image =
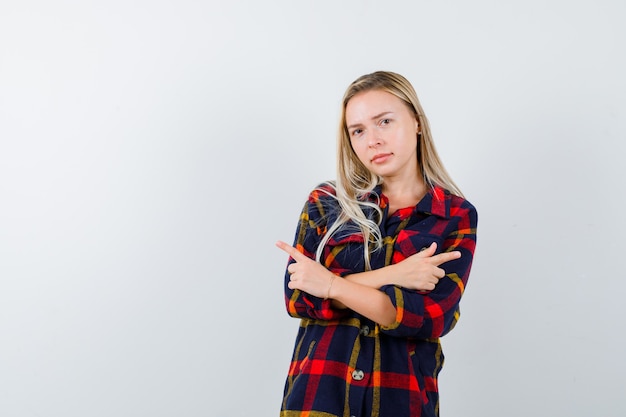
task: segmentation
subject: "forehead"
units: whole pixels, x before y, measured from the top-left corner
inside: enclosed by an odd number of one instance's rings
[[[411,114],[405,102],[394,95],[382,90],[368,90],[370,91],[360,92],[351,98],[346,105],[345,114],[347,124],[363,122],[381,114],[386,112]]]

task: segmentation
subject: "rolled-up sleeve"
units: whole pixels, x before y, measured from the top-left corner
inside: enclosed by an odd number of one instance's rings
[[[421,292],[407,289],[392,285],[384,286],[380,289],[389,296],[396,309],[396,317],[393,324],[386,326],[381,326],[381,331],[391,336],[425,339],[441,337],[449,332],[456,324],[460,316],[459,303],[466,287],[473,259],[476,243],[477,214],[475,208],[466,201],[462,206],[453,211],[450,223],[452,227],[447,231],[442,247],[442,252],[457,251],[461,252],[461,257],[441,265],[446,274],[431,292]]]
[[[316,250],[326,231],[327,216],[318,191],[313,191],[309,197],[301,213],[294,241],[294,247],[311,259],[315,259]],[[284,285],[285,301],[288,314],[293,317],[304,319],[327,320],[335,320],[346,316],[349,312],[344,309],[333,308],[331,299],[326,300],[311,295],[301,290],[293,290],[288,287],[290,275],[286,269],[284,279]],[[336,270],[330,270],[339,275],[344,275],[350,271]],[[287,266],[295,261],[291,257]]]

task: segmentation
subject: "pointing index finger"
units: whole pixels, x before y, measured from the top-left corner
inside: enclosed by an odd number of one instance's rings
[[[447,252],[441,253],[430,258],[432,264],[435,265],[440,265],[449,261],[460,258],[462,254],[458,251],[453,251],[451,252]]]
[[[292,246],[282,241],[277,241],[276,244],[277,247],[282,250],[288,254],[296,261],[300,261],[304,259],[304,258],[309,259],[306,255],[302,254],[302,253]]]

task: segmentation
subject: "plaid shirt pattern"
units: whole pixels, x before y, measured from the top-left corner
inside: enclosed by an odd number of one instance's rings
[[[439,339],[453,328],[459,318],[459,302],[467,283],[476,242],[477,212],[469,202],[438,187],[431,190],[416,206],[399,210],[388,217],[388,202],[379,187],[366,198],[378,204],[385,212],[380,226],[385,248],[371,252],[371,268],[375,269],[399,262],[437,241],[437,252],[459,250],[463,256],[440,266],[447,272],[432,292],[420,292],[389,285],[381,288],[390,298],[397,311],[395,323],[383,327],[351,310],[333,308],[331,302],[288,287],[289,273],[285,273],[285,298],[288,314],[301,320],[285,387],[280,417],[330,417],[334,416],[427,417],[439,415],[437,378],[444,360]],[[313,259],[320,241],[339,213],[337,201],[325,193],[335,193],[331,186],[321,185],[310,194],[301,214],[294,247]],[[364,271],[363,238],[356,227],[349,224],[331,238],[324,249],[321,261],[327,268],[340,276]],[[365,215],[375,215],[373,209]]]

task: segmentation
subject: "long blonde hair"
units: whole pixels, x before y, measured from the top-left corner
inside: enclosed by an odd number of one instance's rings
[[[371,194],[375,187],[382,183],[382,178],[368,170],[361,162],[352,148],[346,124],[346,108],[349,101],[357,94],[372,90],[379,90],[387,92],[402,100],[416,117],[419,127],[417,160],[425,184],[430,187],[440,186],[453,194],[463,197],[463,195],[446,170],[435,148],[428,121],[413,87],[407,79],[395,72],[379,71],[358,77],[347,89],[343,97],[337,144],[337,177],[336,184],[330,184],[335,188],[337,200],[342,213],[328,229],[317,250],[317,259],[320,260],[324,247],[332,235],[350,221],[359,227],[364,239],[364,256],[366,268],[370,270],[370,249],[380,249],[383,245],[383,239],[379,227],[383,215],[377,202],[365,201],[365,197]],[[363,211],[363,207],[372,207],[377,215],[373,218],[368,218]]]

